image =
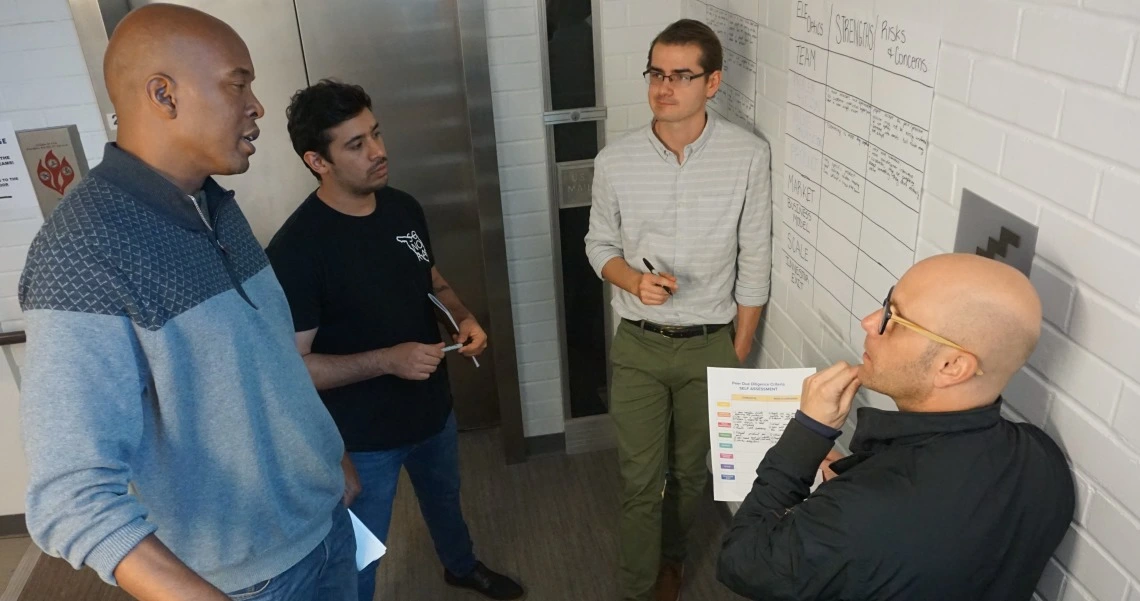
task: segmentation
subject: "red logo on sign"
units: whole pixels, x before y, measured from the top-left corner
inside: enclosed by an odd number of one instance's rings
[[[50,149],[37,166],[38,176],[42,184],[54,191],[62,195],[75,177],[74,170],[65,157],[61,161]]]

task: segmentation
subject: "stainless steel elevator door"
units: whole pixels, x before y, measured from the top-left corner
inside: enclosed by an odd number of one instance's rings
[[[330,78],[361,85],[371,95],[390,158],[390,184],[415,196],[425,209],[438,268],[490,334],[490,326],[473,150],[458,8],[454,0],[296,0],[295,5],[309,82]],[[493,353],[484,353],[481,368],[476,369],[471,361],[452,354],[447,363],[460,427],[469,428],[498,424],[499,412]]]

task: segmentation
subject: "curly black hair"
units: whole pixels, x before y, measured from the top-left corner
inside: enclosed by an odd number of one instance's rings
[[[297,91],[292,97],[286,113],[288,123],[287,127],[294,150],[303,159],[306,152],[314,151],[331,162],[328,152],[331,141],[330,130],[338,125],[355,117],[365,110],[372,108],[372,100],[361,86],[325,79],[309,87]],[[310,170],[319,180],[320,176]]]

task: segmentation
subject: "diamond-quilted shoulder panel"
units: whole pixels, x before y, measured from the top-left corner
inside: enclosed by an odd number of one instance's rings
[[[89,177],[69,194],[42,229],[29,253],[28,266],[21,281],[21,301],[25,309],[39,308],[128,315],[138,326],[156,331],[171,319],[206,300],[232,288],[224,263],[206,234],[180,227],[110,184],[95,177]]]

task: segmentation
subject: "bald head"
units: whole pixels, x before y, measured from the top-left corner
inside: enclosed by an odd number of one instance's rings
[[[104,58],[104,74],[107,89],[120,119],[130,114],[138,102],[145,100],[144,90],[148,77],[154,74],[165,74],[176,79],[202,64],[197,60],[217,52],[213,49],[248,54],[243,41],[234,30],[222,21],[199,10],[173,4],[150,4],[131,12],[119,23],[110,39]]]
[[[265,111],[251,91],[254,70],[248,49],[237,33],[224,22],[199,10],[171,4],[150,4],[130,12],[115,28],[104,57],[104,72],[107,89],[118,115],[118,144],[191,191],[209,175],[242,173],[248,168],[257,131],[254,121]]]
[[[932,257],[915,264],[899,283],[900,311],[932,330],[968,349],[978,357],[994,394],[998,393],[1031,355],[1039,337],[1042,316],[1040,300],[1030,281],[1017,269],[996,261],[971,254],[947,254]]]

